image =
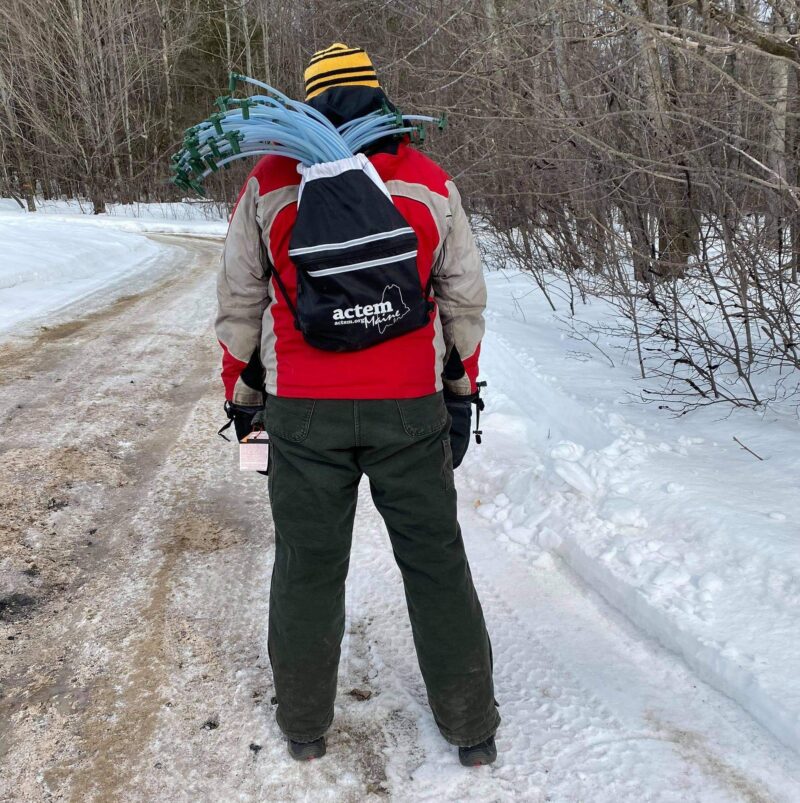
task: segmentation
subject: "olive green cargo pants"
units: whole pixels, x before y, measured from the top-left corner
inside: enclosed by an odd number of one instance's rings
[[[500,721],[494,702],[491,649],[480,604],[473,584],[458,523],[446,408],[440,393],[412,400],[321,400],[268,397],[265,424],[271,439],[270,497],[275,528],[276,552],[271,585],[268,640],[277,698],[277,721],[284,734],[295,741],[312,741],[324,734],[332,722],[341,641],[345,630],[345,589],[359,482],[364,473],[369,479],[373,499],[386,524],[403,582],[418,660],[435,720],[445,739],[456,745],[474,745],[494,734]]]

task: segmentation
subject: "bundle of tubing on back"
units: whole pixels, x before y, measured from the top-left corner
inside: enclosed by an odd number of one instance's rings
[[[173,184],[204,194],[201,182],[210,174],[238,159],[271,155],[286,156],[308,166],[348,158],[384,137],[415,133],[421,138],[425,135],[422,123],[435,123],[444,128],[444,117],[438,119],[423,115],[407,115],[383,109],[346,122],[337,128],[321,113],[309,105],[289,98],[274,88],[256,79],[231,73],[230,92],[234,91],[238,81],[261,88],[268,94],[257,94],[241,100],[226,95],[216,101],[222,111],[186,131],[183,149],[172,157]]]

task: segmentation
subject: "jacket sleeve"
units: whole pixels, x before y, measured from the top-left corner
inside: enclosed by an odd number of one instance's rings
[[[240,405],[257,406],[263,403],[259,350],[263,314],[270,301],[269,283],[261,265],[260,254],[260,232],[256,216],[259,187],[258,180],[251,176],[247,180],[233,213],[225,242],[217,284],[218,311],[215,328],[217,337],[223,350],[221,375],[225,388],[226,399]]]
[[[447,352],[444,386],[447,391],[459,395],[474,393],[477,389],[480,347],[485,328],[483,313],[486,306],[487,295],[480,257],[468,219],[463,209],[459,192],[452,182],[448,180],[450,226],[443,243],[438,265],[433,276],[433,289],[439,309]],[[463,373],[452,368],[458,357],[463,365]],[[455,352],[456,360],[451,359]]]

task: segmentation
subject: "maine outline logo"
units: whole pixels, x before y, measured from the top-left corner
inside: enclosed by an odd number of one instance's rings
[[[395,284],[385,286],[380,302],[366,305],[358,304],[352,307],[334,309],[332,316],[335,325],[342,325],[363,324],[365,328],[376,326],[381,334],[404,317],[411,310],[405,303],[399,286]]]

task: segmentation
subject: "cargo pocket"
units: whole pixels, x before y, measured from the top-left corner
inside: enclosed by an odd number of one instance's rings
[[[270,437],[275,437],[296,443],[304,442],[308,436],[316,401],[313,399],[283,398],[268,394],[265,409],[265,428]]]
[[[443,394],[439,392],[423,397],[396,400],[397,405],[404,430],[406,434],[414,438],[426,436],[442,430],[447,422],[448,415],[443,398]]]

